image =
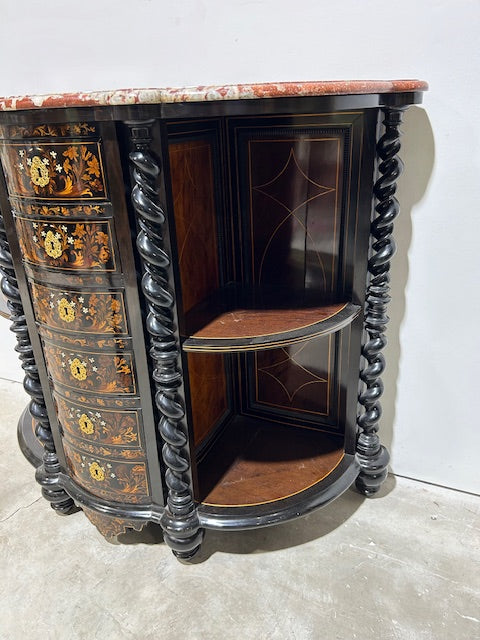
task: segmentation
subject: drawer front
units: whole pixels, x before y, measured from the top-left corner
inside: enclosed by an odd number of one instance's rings
[[[24,218],[17,216],[15,222],[18,237],[23,256],[25,262],[51,269],[60,269],[70,271],[111,272],[117,269],[111,225],[111,221],[79,222],[59,221]]]
[[[140,411],[129,411],[98,409],[71,402],[54,393],[57,410],[58,419],[66,437],[71,436],[86,440],[96,445],[108,445],[112,447],[141,447],[141,418]]]
[[[54,329],[59,329],[63,331],[74,331],[99,334],[128,335],[125,306],[124,294],[121,290],[105,292],[77,292],[59,289],[49,286],[47,287],[34,282],[30,282],[30,287],[36,320],[40,323]]]
[[[106,184],[103,166],[101,143],[97,141],[81,141],[70,140],[59,142],[46,142],[39,140],[26,140],[21,142],[7,142],[2,145],[1,156],[7,178],[8,191],[11,196],[21,198],[34,198],[38,200],[67,199],[106,199]]]
[[[131,395],[136,393],[136,384],[133,367],[133,354],[129,352],[115,353],[75,351],[44,341],[44,353],[49,373],[54,383],[70,388],[100,394],[122,394]]]
[[[146,463],[142,461],[128,461],[91,455],[75,448],[71,444],[64,441],[64,448],[68,469],[73,480],[94,495],[120,503],[146,503],[150,502]]]

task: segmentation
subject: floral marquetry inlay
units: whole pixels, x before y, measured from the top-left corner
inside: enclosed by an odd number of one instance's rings
[[[69,217],[74,218],[105,217],[111,214],[111,205],[107,204],[98,205],[88,204],[64,204],[60,205],[42,204],[38,204],[21,200],[17,198],[10,198],[11,204],[14,214],[23,216],[44,217]]]
[[[31,287],[35,316],[37,321],[52,328],[65,329],[98,334],[104,333],[113,334],[128,334],[123,294],[121,291],[115,292],[71,292],[48,287],[32,282]]]
[[[39,220],[31,220],[17,216],[15,220],[19,241],[25,261],[36,265],[73,270],[111,271],[115,270],[115,261],[109,222],[87,222],[83,223],[69,222],[47,222]]]
[[[96,127],[95,123],[78,122],[78,123],[43,124],[39,125],[27,125],[23,126],[17,125],[6,125],[0,128],[0,138],[34,138],[57,137],[92,137],[96,132]]]
[[[86,438],[97,445],[108,445],[114,447],[138,447],[140,438],[139,411],[99,409],[90,408],[68,401],[61,396],[55,395],[58,419],[67,437]]]
[[[50,374],[54,382],[77,389],[99,393],[131,394],[135,393],[135,382],[133,372],[132,356],[128,353],[116,354],[108,353],[74,352],[64,348],[44,341],[44,352]]]
[[[133,503],[145,503],[149,501],[146,465],[144,461],[129,462],[124,460],[104,459],[100,457],[93,457],[75,449],[68,442],[64,446],[67,463],[73,478],[76,482],[97,496],[111,499],[116,502]]]
[[[105,198],[105,182],[102,164],[100,144],[96,142],[74,143],[4,143],[1,152],[10,195],[22,198],[50,199],[55,198],[65,199],[92,198]]]

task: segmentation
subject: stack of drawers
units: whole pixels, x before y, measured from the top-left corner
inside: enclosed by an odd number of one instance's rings
[[[2,130],[1,154],[5,173],[8,177],[8,191],[28,282],[29,292],[50,379],[51,391],[70,477],[88,492],[108,502],[143,504],[151,503],[142,420],[142,413],[130,323],[125,296],[125,283],[105,168],[104,149],[98,123],[79,122],[72,124],[54,124],[46,126],[5,126]]]

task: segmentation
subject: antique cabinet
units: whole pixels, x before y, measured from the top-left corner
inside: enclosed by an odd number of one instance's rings
[[[178,557],[188,559],[200,548],[204,529],[242,529],[270,525],[303,515],[337,497],[354,482],[365,496],[377,492],[387,473],[388,455],[377,434],[380,415],[390,260],[394,252],[393,221],[397,214],[396,181],[401,171],[399,127],[404,109],[420,101],[427,84],[413,80],[377,82],[321,82],[147,90],[0,99],[1,212],[0,259],[3,292],[7,299],[31,401],[19,422],[19,441],[53,510],[66,514],[79,507],[107,538],[131,528],[139,530],[149,521],[162,525],[165,539]]]

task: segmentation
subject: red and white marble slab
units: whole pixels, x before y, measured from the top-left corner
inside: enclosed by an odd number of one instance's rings
[[[147,104],[233,100],[303,96],[316,96],[358,94],[394,93],[426,91],[429,87],[426,82],[412,79],[379,81],[375,80],[359,80],[292,82],[253,84],[220,85],[174,88],[121,89],[91,92],[80,92],[57,94],[29,95],[0,98],[0,111],[9,111],[47,108]]]

